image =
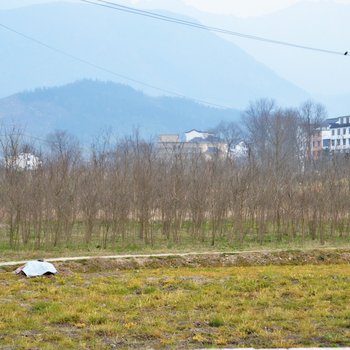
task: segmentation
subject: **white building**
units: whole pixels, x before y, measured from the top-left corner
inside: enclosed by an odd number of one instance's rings
[[[231,155],[235,158],[243,158],[248,157],[249,152],[249,148],[248,147],[244,141],[241,141],[233,147],[232,147],[230,151]]]
[[[322,128],[322,146],[323,150],[328,150],[332,152],[350,152],[350,116],[343,116],[338,118],[328,119],[325,122]]]
[[[30,153],[20,153],[20,154],[14,157],[7,161],[7,165],[21,170],[36,170],[42,163],[40,159],[36,156]]]
[[[210,136],[215,136],[213,133],[200,131],[194,129],[187,132],[185,132],[185,141],[187,142],[191,142],[192,140],[199,139],[206,139]]]

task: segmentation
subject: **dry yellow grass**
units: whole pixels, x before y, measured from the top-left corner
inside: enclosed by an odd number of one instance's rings
[[[0,347],[9,347],[15,349],[143,349],[147,348],[166,349],[191,349],[207,347],[257,347],[350,346],[350,265],[326,265],[314,266],[301,266],[236,267],[222,268],[180,268],[125,271],[96,271],[83,274],[66,271],[54,278],[41,278],[29,279],[19,278],[10,273],[0,273]]]

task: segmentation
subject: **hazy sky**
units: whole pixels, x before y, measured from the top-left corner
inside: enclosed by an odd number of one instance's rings
[[[256,16],[279,10],[301,1],[306,1],[304,0],[183,0],[185,3],[203,11],[214,13],[220,13],[233,14],[239,16]],[[0,0],[0,9],[10,8],[37,3],[54,2],[60,0]],[[346,3],[350,4],[350,0],[307,0],[310,1],[322,1]],[[129,0],[129,2],[137,3],[144,1],[153,1],[151,0]],[[165,9],[167,1],[175,2],[180,0],[162,0]],[[127,0],[111,0],[117,2],[127,2]],[[65,0],[68,1],[78,1],[76,0]]]
[[[350,0],[108,0],[118,3],[133,4],[137,7],[166,9],[184,15],[189,15],[206,24],[218,27],[223,27],[231,30],[299,44],[303,45],[344,52],[350,50],[348,36],[348,18],[350,18]],[[235,37],[225,37],[226,40],[230,40],[258,61],[271,69],[281,77],[304,89],[321,101],[326,96],[332,95],[333,104],[338,106],[337,96],[344,96],[344,105],[348,104],[350,73],[348,60],[338,56],[325,55],[307,51],[269,45],[258,42],[240,39]],[[80,2],[80,0],[0,0],[0,10],[39,3],[58,2],[62,1],[71,2]],[[268,22],[255,17],[260,16],[280,10],[299,3],[311,3],[319,5],[323,2],[324,6],[301,6],[293,12],[290,18],[288,10],[277,16],[270,16]],[[247,19],[211,16],[212,13],[219,14],[228,14],[244,17],[252,17]],[[345,3],[348,7],[334,6],[338,3]],[[349,109],[337,112],[338,113],[349,113]],[[203,11],[202,13],[193,10],[193,8]],[[298,17],[293,19],[296,13]],[[297,23],[297,28],[293,25]]]
[[[303,0],[183,0],[188,4],[196,7],[200,9],[208,12],[217,13],[230,13],[235,15],[244,16],[253,16],[260,15],[279,10],[301,1]],[[329,0],[328,2],[350,3],[350,0]],[[309,0],[317,2],[325,0]]]

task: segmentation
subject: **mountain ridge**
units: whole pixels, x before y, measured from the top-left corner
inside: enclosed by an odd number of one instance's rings
[[[0,119],[4,125],[14,123],[18,126],[22,126],[34,135],[46,134],[56,129],[66,130],[85,141],[91,140],[95,134],[107,129],[112,130],[121,136],[132,133],[134,129],[139,129],[141,135],[148,137],[163,133],[180,133],[193,128],[208,129],[214,127],[223,120],[228,121],[239,120],[241,113],[237,110],[231,110],[219,109],[198,104],[192,101],[181,98],[161,96],[159,97],[149,96],[128,86],[111,82],[107,82],[88,80],[81,80],[67,85],[51,88],[41,88],[16,94],[0,100]]]
[[[240,32],[293,43],[341,52],[350,51],[348,35],[348,18],[350,18],[350,3],[343,3],[324,1],[301,1],[288,7],[262,16],[242,18],[231,15],[216,15],[194,10],[190,14],[200,21],[206,24]],[[232,41],[246,52],[275,71],[278,75],[309,92],[312,97],[325,104],[331,114],[336,115],[350,112],[349,99],[343,96],[350,96],[348,83],[350,79],[349,58],[310,51],[263,43],[226,36],[228,40]],[[334,95],[338,95],[336,103],[334,100]]]
[[[71,54],[121,74],[169,90],[180,92],[187,96],[237,108],[244,108],[250,100],[266,97],[275,98],[281,104],[290,105],[299,103],[308,97],[308,93],[280,77],[232,43],[212,33],[182,26],[155,21],[145,18],[84,4],[53,3],[26,7],[10,10],[0,11],[0,19],[2,23]],[[8,84],[0,86],[0,96],[6,96],[27,89],[32,89],[38,86],[54,86],[85,78],[104,80],[112,80],[111,75],[45,49],[7,32],[0,31],[0,38],[2,42],[3,64],[0,68],[0,74]],[[146,93],[159,94],[147,88],[142,88]],[[126,82],[115,77],[115,82]]]

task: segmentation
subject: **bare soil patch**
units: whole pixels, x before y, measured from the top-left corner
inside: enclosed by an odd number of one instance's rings
[[[55,263],[61,272],[69,275],[72,271],[86,273],[109,271],[146,269],[192,267],[192,268],[201,267],[218,267],[253,266],[262,266],[275,265],[279,266],[294,265],[313,265],[336,264],[345,264],[350,263],[350,249],[334,249],[332,250],[313,250],[303,251],[299,250],[279,251],[246,252],[238,253],[206,254],[182,256],[171,255],[162,257],[140,257],[109,259],[103,259],[99,258],[87,260],[60,262]]]

